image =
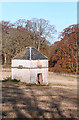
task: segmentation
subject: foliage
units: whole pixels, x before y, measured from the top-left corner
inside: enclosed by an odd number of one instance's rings
[[[45,55],[49,58],[50,58],[49,66],[50,66],[49,70],[51,71],[75,73],[78,72],[77,53],[78,47],[78,43],[79,41],[77,41],[79,38],[79,27],[76,25],[72,25],[66,28],[60,33],[59,37],[60,41],[56,41],[55,43],[51,45],[51,44],[48,40],[48,38],[52,38],[53,41],[53,35],[56,31],[54,26],[52,25],[50,25],[49,21],[43,19],[39,19],[35,18],[34,19],[28,20],[22,19],[18,20],[13,24],[8,21],[2,21],[0,24],[1,25],[2,23],[2,57],[3,61],[6,59],[6,63],[9,64],[11,63],[11,59],[26,47],[29,46],[35,47],[36,48]],[[79,62],[79,57],[78,60]],[[4,62],[2,62],[3,63],[4,65]]]
[[[77,29],[77,25],[72,25],[70,26],[69,27],[64,29],[62,33],[61,33],[59,37],[60,37],[60,41],[58,41],[54,43],[54,47],[52,51],[53,53],[50,59],[50,67],[52,67],[52,68],[51,70],[59,72],[65,72],[72,73],[70,72],[75,73],[77,72],[77,66],[78,68],[77,61],[77,38],[78,40],[77,35],[79,31],[79,29]]]
[[[38,49],[44,54],[48,57],[49,57],[49,54],[50,42],[48,42],[47,37],[51,37],[52,36],[53,38],[53,35],[56,31],[54,26],[49,24],[49,22],[43,19],[37,19],[35,18],[31,20],[20,19],[18,20],[13,24],[8,21],[3,21],[1,22],[2,26],[2,61],[3,65],[5,60],[6,65],[7,64],[11,63],[11,59],[15,56],[26,47],[30,46],[34,47]]]

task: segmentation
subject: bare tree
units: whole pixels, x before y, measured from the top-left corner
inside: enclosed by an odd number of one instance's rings
[[[45,53],[45,55],[48,55],[49,49],[48,49],[50,45],[49,45],[50,43],[48,39],[51,38],[53,38],[53,35],[56,31],[53,25],[50,25],[48,21],[47,20],[34,18],[35,19],[29,20],[21,19],[17,21],[13,24],[7,21],[3,21],[1,22],[2,28],[2,53],[5,59],[5,63],[8,63],[6,62],[11,61],[11,57],[12,58],[18,53],[26,47],[29,46],[33,46],[39,50]]]
[[[19,27],[17,26],[21,27],[25,27],[26,23],[26,20],[24,19],[20,19],[18,20],[14,23],[15,27]]]
[[[31,20],[27,20],[26,26],[26,30],[27,29],[33,33],[33,46],[36,47],[37,45],[37,49],[40,50],[40,47],[46,40],[53,39],[54,33],[56,33],[56,31],[54,25],[50,25],[49,21],[44,19],[40,19],[34,18]],[[36,38],[37,36],[37,40]]]

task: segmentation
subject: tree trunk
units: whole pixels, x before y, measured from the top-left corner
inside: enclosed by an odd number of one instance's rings
[[[40,49],[40,38],[39,36],[38,47],[38,52]]]
[[[6,63],[6,53],[5,55],[5,65]]]

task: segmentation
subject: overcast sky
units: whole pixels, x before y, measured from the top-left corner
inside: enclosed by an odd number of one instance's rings
[[[77,24],[77,2],[4,2],[2,3],[1,4],[1,9],[2,7],[1,12],[2,20],[9,21],[13,23],[19,19],[26,19],[26,20],[34,18],[43,18],[50,21],[50,24],[52,24],[56,26],[56,29],[58,32],[54,41],[55,41],[59,40],[57,38],[59,34],[59,32],[62,32],[62,30],[70,25],[75,24]]]

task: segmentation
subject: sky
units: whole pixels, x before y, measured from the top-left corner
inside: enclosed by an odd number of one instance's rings
[[[42,18],[50,21],[50,24],[55,26],[56,31],[57,29],[57,34],[55,35],[56,39],[55,37],[54,41],[51,41],[52,44],[53,42],[58,40],[58,38],[57,38],[59,34],[61,32],[67,27],[73,24],[77,24],[77,2],[1,2],[0,7],[1,5],[1,19],[7,21],[11,21],[9,22],[13,23],[19,19],[24,19],[28,20],[29,18],[29,20],[33,18]]]

